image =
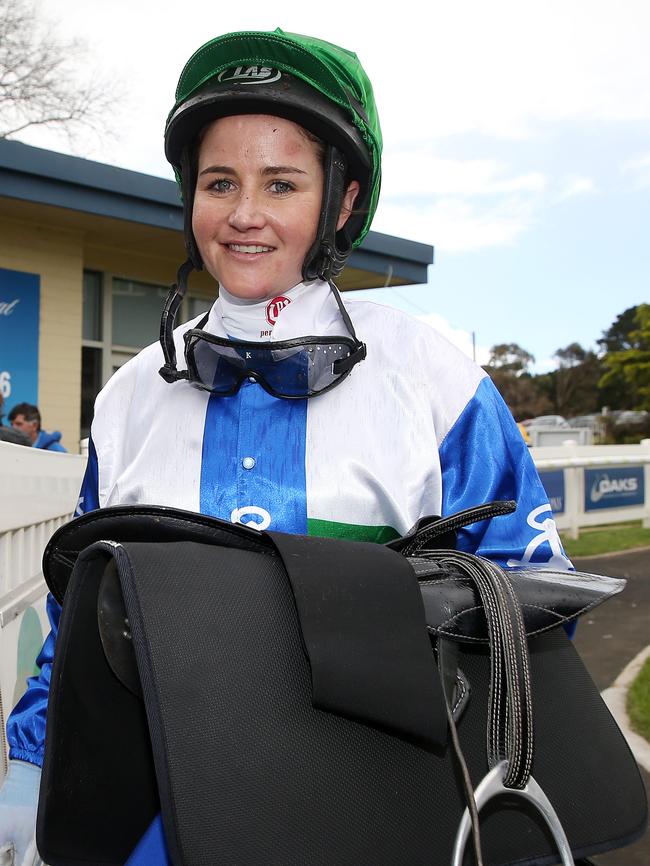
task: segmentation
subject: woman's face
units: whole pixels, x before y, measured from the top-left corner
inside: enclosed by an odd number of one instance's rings
[[[310,139],[298,125],[285,119],[267,115],[241,115],[218,119],[205,130],[198,154],[198,175],[192,219],[193,230],[206,270],[232,294],[246,299],[266,299],[287,290],[300,282],[303,261],[315,238],[319,219],[324,177],[318,144]],[[339,221],[339,228],[345,223],[359,186],[353,181],[347,192]]]

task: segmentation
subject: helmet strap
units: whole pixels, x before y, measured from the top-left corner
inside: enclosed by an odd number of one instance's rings
[[[325,158],[324,187],[318,227],[315,241],[305,257],[302,270],[303,280],[307,282],[317,279],[329,281],[338,275],[343,268],[352,248],[350,237],[345,227],[337,232],[337,225],[346,189],[346,178],[347,162],[343,153],[334,146],[327,144]]]
[[[192,145],[183,147],[180,160],[181,174],[181,188],[183,203],[184,227],[184,238],[186,250],[194,269],[200,272],[203,268],[203,262],[192,230],[192,218],[196,184],[197,180],[197,156]]]
[[[179,267],[176,283],[172,285],[166,300],[161,318],[160,331],[160,340],[165,362],[164,366],[158,371],[166,382],[170,383],[182,378],[186,378],[187,374],[179,374],[177,367],[177,361],[173,333],[176,317],[179,309],[187,290],[187,279],[194,268],[194,264],[189,258]]]

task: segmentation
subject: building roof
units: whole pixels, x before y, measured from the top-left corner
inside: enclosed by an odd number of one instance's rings
[[[183,214],[177,186],[174,181],[26,145],[16,141],[0,139],[0,197],[103,218],[97,225],[107,226],[106,220],[131,223],[150,228],[183,233]],[[353,289],[427,282],[427,266],[433,263],[433,246],[371,231],[359,249],[353,252],[344,273],[343,288]]]

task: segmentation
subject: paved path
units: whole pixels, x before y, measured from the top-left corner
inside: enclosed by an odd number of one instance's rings
[[[650,549],[601,557],[574,559],[576,569],[618,577],[624,577],[629,581],[625,591],[581,619],[575,640],[576,646],[598,687],[602,691],[611,685],[625,666],[643,649],[650,643]],[[650,833],[646,833],[642,839],[629,847],[592,858],[598,866],[650,866]],[[650,776],[642,772],[647,789],[650,793]]]

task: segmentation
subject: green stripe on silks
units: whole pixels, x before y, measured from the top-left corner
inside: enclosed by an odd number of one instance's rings
[[[314,536],[348,539],[352,540],[370,542],[382,544],[399,537],[399,533],[391,526],[374,526],[349,524],[312,518],[308,518],[308,535]]]

